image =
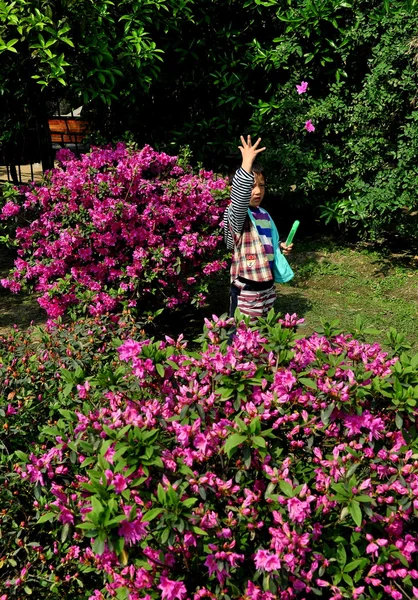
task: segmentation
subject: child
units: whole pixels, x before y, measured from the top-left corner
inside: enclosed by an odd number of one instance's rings
[[[233,250],[231,269],[230,316],[234,316],[237,307],[243,315],[249,315],[254,322],[257,317],[266,315],[275,302],[276,294],[274,283],[283,283],[289,281],[294,275],[284,255],[291,251],[292,245],[287,246],[279,241],[277,229],[269,213],[260,207],[265,191],[265,180],[261,166],[253,165],[257,155],[265,150],[265,147],[259,149],[260,137],[253,146],[249,135],[246,140],[240,136],[242,146],[238,146],[242,155],[242,164],[235,174],[232,183],[231,202],[224,215],[224,237],[228,249]]]

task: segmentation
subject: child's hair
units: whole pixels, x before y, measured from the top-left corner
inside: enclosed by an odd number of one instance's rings
[[[266,177],[265,175],[263,166],[259,163],[255,163],[252,167],[252,172],[257,175],[262,175],[266,181]],[[228,178],[230,185],[232,182],[232,180],[235,172],[239,167],[241,165],[237,165],[234,171],[232,171],[228,174]]]
[[[254,163],[252,167],[252,172],[257,175],[261,175],[266,179],[263,166],[262,165],[258,163]]]

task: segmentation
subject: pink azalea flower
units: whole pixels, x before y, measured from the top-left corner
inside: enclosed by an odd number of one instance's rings
[[[246,596],[248,596],[250,600],[261,600],[263,596],[263,595],[259,587],[254,584],[253,582],[249,581],[248,581],[246,593]]]
[[[90,389],[90,384],[87,380],[83,385],[77,384],[77,389],[79,398],[82,399],[86,399],[88,396],[88,392]]]
[[[118,534],[125,539],[125,541],[128,545],[132,545],[141,540],[145,536],[147,532],[145,526],[146,524],[139,518],[133,521],[122,521],[119,529]]]
[[[307,90],[308,86],[308,82],[303,81],[298,85],[296,85],[297,92],[299,95],[305,93]]]
[[[129,339],[124,342],[118,349],[119,356],[120,360],[124,361],[128,361],[136,357],[140,352],[143,345],[139,342]]]
[[[378,554],[379,547],[376,543],[372,542],[366,547],[366,553],[369,553],[374,555],[375,556],[379,555]]]
[[[311,511],[309,501],[302,501],[295,497],[292,497],[287,502],[287,506],[289,514],[289,518],[293,521],[299,523],[303,523],[308,516],[309,516]]]
[[[122,474],[119,473],[114,476],[113,480],[113,484],[115,487],[115,492],[120,493],[127,488],[127,482],[125,478]]]
[[[161,576],[160,583],[157,587],[162,590],[161,596],[162,600],[173,600],[177,599],[180,600],[184,600],[187,594],[186,588],[183,582],[179,581],[171,580],[164,576]]]
[[[269,572],[281,568],[281,563],[279,557],[275,554],[273,554],[266,550],[261,549],[256,552],[254,559],[255,564],[257,569],[263,570]]]
[[[315,131],[315,127],[312,122],[311,120],[306,120],[304,128],[309,132],[313,132]]]
[[[5,219],[14,216],[20,212],[20,206],[17,205],[10,201],[8,201],[3,207],[3,208],[0,214],[0,218]]]

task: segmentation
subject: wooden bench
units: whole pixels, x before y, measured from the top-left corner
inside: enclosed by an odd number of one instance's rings
[[[51,138],[51,142],[64,145],[69,144],[80,144],[90,132],[89,124],[87,121],[74,117],[58,117],[55,118],[48,119]]]

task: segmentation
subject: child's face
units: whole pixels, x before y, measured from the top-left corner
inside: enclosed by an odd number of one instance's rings
[[[251,198],[249,203],[251,207],[258,207],[261,203],[264,197],[265,189],[265,180],[263,174],[255,174],[255,179],[254,184],[252,190]]]

